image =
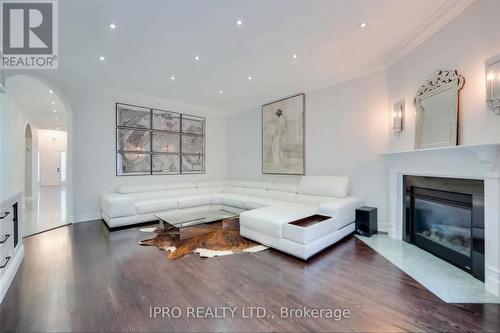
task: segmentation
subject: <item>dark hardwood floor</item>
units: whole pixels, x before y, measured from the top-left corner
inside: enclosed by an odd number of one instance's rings
[[[458,305],[446,304],[396,267],[354,237],[349,238],[331,247],[306,263],[274,250],[251,254],[241,254],[204,260],[194,255],[171,261],[164,258],[165,254],[156,248],[139,246],[137,242],[150,236],[134,229],[109,232],[98,220],[58,229],[25,239],[26,256],[0,308],[0,331],[83,331],[87,332],[106,331],[360,331],[388,332],[401,331],[500,331],[500,305]],[[150,318],[150,306],[186,308],[190,306],[212,307],[221,306],[238,307],[234,318],[205,319],[181,318]],[[280,318],[280,307],[295,308],[311,308],[350,309],[350,317],[337,321],[329,318],[317,319]],[[257,319],[241,318],[241,309],[252,306],[263,307],[276,316]]]

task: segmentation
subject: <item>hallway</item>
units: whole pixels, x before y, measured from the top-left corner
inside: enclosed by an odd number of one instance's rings
[[[67,224],[66,201],[66,189],[64,185],[60,186],[40,186],[37,196],[31,201],[26,201],[25,220],[25,225],[23,231],[23,237],[29,236],[41,232]]]

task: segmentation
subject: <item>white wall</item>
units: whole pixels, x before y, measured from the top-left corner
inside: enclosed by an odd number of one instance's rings
[[[1,147],[0,170],[0,201],[6,200],[17,193],[24,192],[24,187],[25,173],[24,169],[25,157],[25,129],[27,122],[24,112],[10,93],[5,94],[0,94],[0,143]]]
[[[351,193],[364,199],[366,204],[378,207],[380,222],[387,221],[387,180],[384,160],[376,155],[386,150],[389,131],[387,117],[386,73],[376,73],[353,81],[306,93],[305,131],[306,141],[305,154],[307,175],[345,175],[351,177]],[[229,178],[297,183],[300,176],[280,176],[262,175],[261,170],[261,111],[259,107],[253,111],[234,115],[228,118],[229,147]]]
[[[76,222],[100,218],[100,195],[114,190],[120,185],[149,184],[180,182],[190,182],[223,179],[227,177],[226,118],[212,114],[202,107],[176,103],[171,101],[132,95],[118,92],[99,92],[83,87],[78,87],[60,82],[54,81],[54,86],[58,87],[60,93],[67,101],[72,112],[73,122],[74,175],[74,214],[73,218]],[[151,107],[202,116],[206,116],[206,174],[194,175],[116,176],[115,163],[115,102],[120,102]]]
[[[38,132],[38,150],[42,151],[43,150],[48,150],[67,151],[67,132],[63,131],[40,129]]]
[[[500,53],[500,26],[499,22],[500,0],[479,0],[422,44],[411,53],[389,68],[388,73],[388,92],[390,105],[402,98],[406,98],[406,128],[400,137],[390,136],[390,151],[414,149],[415,117],[415,110],[412,101],[420,85],[424,84],[431,76],[436,69],[457,69],[465,78],[465,85],[460,94],[459,144],[469,144],[495,142],[500,142],[500,117],[495,115],[487,107],[485,100],[485,61],[495,55]]]

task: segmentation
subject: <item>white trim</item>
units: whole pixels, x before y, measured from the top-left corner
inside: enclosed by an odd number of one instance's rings
[[[385,67],[388,68],[407,55],[414,50],[428,39],[440,29],[461,13],[477,0],[449,0],[440,7],[421,24],[417,30],[405,39],[389,52],[385,57]]]
[[[96,220],[101,220],[102,218],[101,212],[96,213],[82,214],[80,215],[68,217],[68,221],[71,221],[71,223],[79,223],[91,221]]]
[[[88,91],[97,94],[110,96],[124,100],[124,102],[137,103],[138,100],[147,100],[152,101],[149,103],[159,104],[157,107],[161,108],[160,104],[173,104],[173,107],[180,109],[195,109],[200,110],[200,113],[207,115],[214,115],[225,116],[229,114],[230,112],[226,110],[213,108],[205,106],[183,102],[181,101],[138,93],[112,88],[105,86],[84,83],[74,79],[64,74],[60,73],[55,77],[53,76],[45,76],[45,74],[40,74],[44,80],[56,82],[59,84],[65,85],[69,87]],[[15,75],[15,73],[8,75],[10,76]]]
[[[20,265],[24,258],[24,247],[22,243],[16,249],[11,263],[8,264],[7,269],[2,275],[2,277],[0,280],[0,303],[1,303],[9,288],[18,270]]]
[[[486,285],[486,289],[487,291],[496,295],[500,295],[500,270],[490,266],[488,266],[486,272],[485,281],[487,281]]]

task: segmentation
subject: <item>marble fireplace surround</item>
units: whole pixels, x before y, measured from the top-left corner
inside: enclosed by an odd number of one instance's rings
[[[467,145],[396,152],[382,154],[387,160],[389,172],[389,220],[388,231],[391,238],[402,240],[403,232],[403,199],[404,195],[403,180],[403,175],[441,177],[475,179],[484,180],[485,230],[485,289],[496,296],[500,296],[500,143],[489,144]]]

